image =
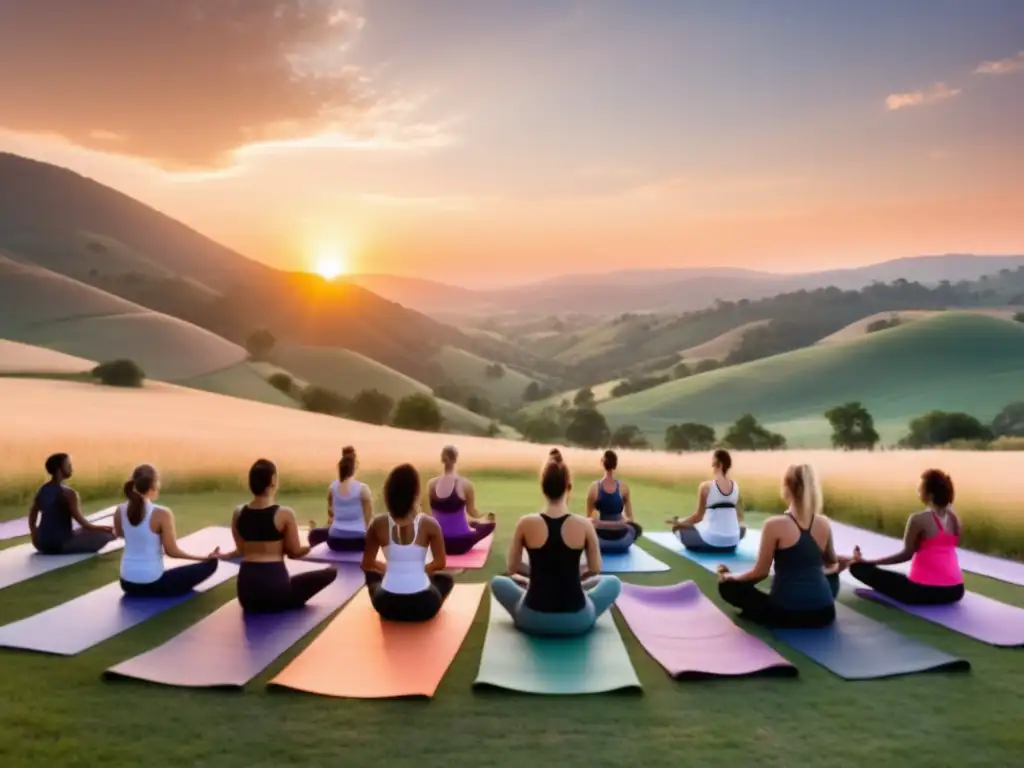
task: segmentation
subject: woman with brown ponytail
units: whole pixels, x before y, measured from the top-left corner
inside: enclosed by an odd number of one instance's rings
[[[135,469],[130,480],[124,484],[124,492],[127,502],[118,506],[114,516],[115,534],[125,540],[120,571],[120,583],[125,594],[134,597],[168,597],[185,594],[213,575],[218,568],[219,548],[204,557],[183,552],[178,545],[173,514],[170,509],[153,504],[160,492],[160,479],[158,471],[152,465],[144,464]],[[164,569],[164,555],[178,559],[199,561],[193,564]]]
[[[345,552],[362,552],[365,548],[367,528],[373,518],[372,494],[368,486],[354,479],[358,464],[355,447],[345,446],[338,464],[338,479],[329,486],[327,497],[327,527],[317,527],[315,521],[310,521],[309,545],[313,547],[325,542],[332,551]]]
[[[731,574],[725,565],[719,566],[719,591],[722,598],[741,610],[741,617],[769,626],[791,628],[812,628],[828,626],[835,621],[835,599],[839,586],[838,576],[841,566],[834,550],[830,522],[822,514],[822,493],[813,469],[808,465],[790,466],[783,479],[782,496],[789,506],[786,513],[768,519],[763,527],[758,558],[753,568],[742,574]],[[769,576],[773,563],[775,572],[769,594],[758,590],[756,584]]]

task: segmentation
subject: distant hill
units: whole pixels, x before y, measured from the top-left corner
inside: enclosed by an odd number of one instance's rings
[[[604,402],[599,407],[612,425],[636,424],[654,441],[660,443],[668,426],[688,421],[714,425],[720,437],[729,423],[749,412],[765,425],[783,434],[793,447],[827,447],[831,429],[822,414],[832,406],[855,400],[862,402],[873,415],[884,442],[891,444],[906,433],[908,420],[932,410],[963,411],[989,421],[1006,404],[1021,399],[1024,389],[1024,324],[996,317],[951,311],[841,343],[815,346],[675,381],[636,394]]]

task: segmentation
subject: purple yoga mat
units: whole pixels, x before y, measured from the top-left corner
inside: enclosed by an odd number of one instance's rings
[[[16,519],[0,522],[0,541],[8,540],[14,538],[28,536],[30,531],[28,523],[28,516]],[[111,517],[116,507],[110,507],[87,516],[86,519],[90,522],[97,522],[106,518]],[[79,527],[77,523],[73,523],[74,529]]]
[[[798,673],[797,668],[763,641],[743,631],[709,599],[704,595],[692,580],[669,586],[651,587],[624,583],[616,604],[630,629],[647,652],[675,679],[698,679],[720,677],[764,676],[795,677]]]
[[[113,582],[60,605],[16,622],[0,627],[0,646],[67,656],[75,655],[228,580],[237,574],[237,565],[222,561],[214,574],[189,593],[171,598],[126,597],[119,582]],[[199,553],[212,551],[215,547],[228,548],[233,546],[231,529],[211,526],[179,539],[182,549]],[[189,561],[165,558],[165,567],[188,565]]]
[[[233,600],[199,622],[156,648],[118,664],[104,672],[106,678],[130,678],[167,685],[186,687],[242,687],[270,665],[293,645],[323,622],[354,595],[365,583],[363,574],[357,567],[338,566],[338,576],[334,582],[315,596],[301,609],[274,614],[245,615],[237,600]],[[293,574],[318,569],[325,566],[297,561],[287,561],[288,570]]]
[[[852,553],[854,546],[860,545],[864,557],[870,559],[885,557],[901,550],[902,540],[879,533],[831,520],[834,545],[838,554],[847,555]],[[992,579],[1024,587],[1024,563],[958,548],[957,552],[961,569],[970,573],[985,576]],[[901,564],[892,568],[905,573],[909,570],[909,564]]]
[[[860,597],[886,604],[987,644],[1003,647],[1024,647],[1024,609],[1002,603],[975,593],[967,592],[959,603],[939,606],[917,606],[903,604],[887,596],[866,588],[859,588],[854,591]]]

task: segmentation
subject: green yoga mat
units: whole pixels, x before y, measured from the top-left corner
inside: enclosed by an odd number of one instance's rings
[[[479,670],[473,687],[496,688],[535,694],[564,695],[601,693],[626,689],[640,692],[641,685],[610,612],[602,614],[593,630],[583,636],[564,638],[542,638],[529,636],[516,629],[509,614],[492,595],[489,620]]]

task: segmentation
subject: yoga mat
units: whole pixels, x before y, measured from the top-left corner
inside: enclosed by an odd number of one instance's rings
[[[833,625],[822,629],[774,629],[773,634],[778,639],[845,680],[860,680],[884,678],[928,671],[970,671],[969,661],[950,655],[898,633],[881,623],[862,615],[840,603],[835,603],[837,619]]]
[[[695,679],[754,676],[797,677],[797,668],[760,639],[745,632],[703,594],[692,580],[670,586],[654,587],[624,584],[616,604],[630,629],[650,656],[656,661],[675,679]]]
[[[461,584],[455,586],[437,617],[428,622],[408,623],[383,621],[374,609],[365,590],[355,597],[311,644],[268,684],[326,696],[356,698],[432,697],[469,631],[485,588],[485,584]]]
[[[125,597],[119,582],[114,582],[43,612],[0,628],[0,646],[66,656],[75,655],[228,580],[237,574],[238,566],[222,561],[212,577],[203,582],[192,592],[172,598]],[[211,526],[183,538],[179,541],[184,549],[197,552],[210,551],[219,546],[223,549],[233,547],[231,529]],[[165,566],[188,565],[188,561],[165,558]]]
[[[117,551],[123,548],[124,542],[120,539],[115,539],[97,553],[87,553],[60,555],[44,555],[37,552],[31,543],[26,543],[0,550],[0,589],[2,589],[52,571],[87,560],[100,555]]]
[[[356,568],[340,566],[336,580],[313,598],[301,609],[274,614],[244,615],[237,599],[232,601],[160,646],[108,669],[104,674],[107,679],[130,678],[167,685],[186,687],[242,687],[303,637],[318,626],[365,584],[363,574]],[[288,570],[293,574],[316,569],[323,566],[295,561],[287,561]]]
[[[990,645],[1004,647],[1024,647],[1024,609],[1005,604],[976,593],[967,592],[961,601],[955,604],[934,606],[917,606],[904,604],[871,589],[858,588],[854,591],[860,597],[882,603]]]
[[[832,525],[834,545],[838,554],[851,555],[854,547],[860,545],[864,557],[868,559],[884,557],[898,552],[902,547],[902,540],[879,533],[859,528],[832,520]],[[959,548],[957,552],[961,570],[1019,586],[1024,586],[1024,563]],[[891,567],[906,573],[910,564],[902,564]]]
[[[590,632],[578,637],[554,638],[531,637],[515,628],[511,617],[492,595],[489,621],[479,668],[474,687],[489,687],[536,694],[565,695],[601,693],[624,689],[639,691],[641,686],[622,639],[609,611],[604,613]]]
[[[27,516],[8,521],[0,522],[0,541],[6,540],[19,537],[28,536],[30,532]],[[94,523],[112,517],[116,507],[111,507],[86,516],[87,521]],[[73,528],[77,529],[80,527],[77,522],[73,522]]]
[[[464,554],[460,555],[447,555],[445,570],[449,571],[453,569],[479,569],[484,567],[489,556],[494,542],[494,535],[492,534],[477,543],[474,547]],[[336,552],[330,549],[325,542],[313,548],[303,560],[311,562],[336,564],[343,563],[359,564],[363,556],[363,552]],[[386,556],[383,551],[377,556],[386,562]],[[432,561],[432,556],[428,553],[427,563]]]
[[[755,565],[760,545],[760,529],[748,529],[746,535],[739,545],[734,553],[700,553],[687,550],[676,535],[670,531],[657,532],[644,534],[644,538],[674,553],[686,558],[712,572],[721,564],[728,566],[732,572],[739,572],[747,570]]]
[[[671,570],[670,566],[659,560],[639,546],[633,545],[627,552],[618,554],[601,554],[602,563],[601,572],[610,574],[623,573],[645,573],[662,572]],[[529,565],[528,553],[524,550],[522,557],[522,563],[527,566]],[[581,559],[581,571],[586,570],[586,560],[585,555]]]

